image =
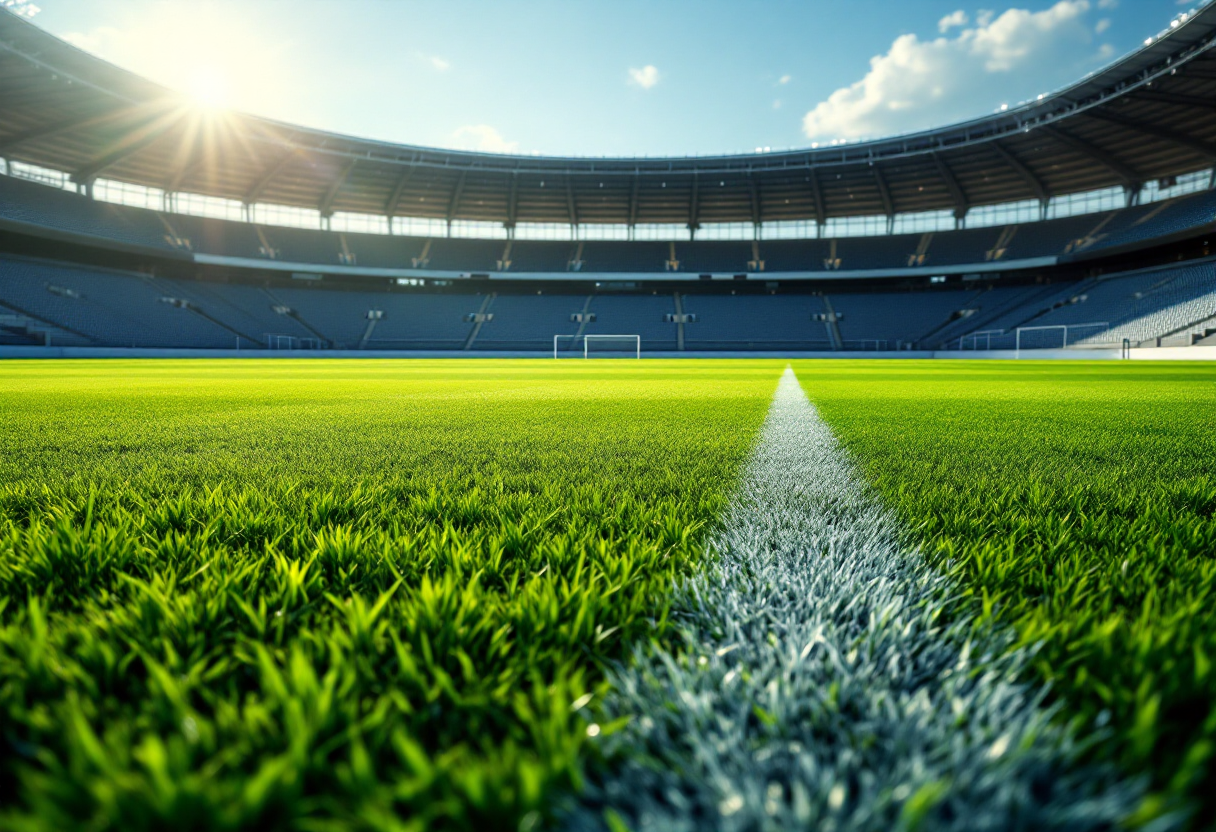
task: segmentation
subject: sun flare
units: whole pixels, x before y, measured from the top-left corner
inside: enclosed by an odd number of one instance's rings
[[[228,78],[224,72],[212,66],[199,66],[190,73],[187,91],[196,104],[207,109],[222,109],[229,106],[230,100]]]

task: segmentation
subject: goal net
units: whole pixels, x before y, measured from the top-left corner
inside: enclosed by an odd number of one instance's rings
[[[1020,327],[1016,329],[1015,340],[1015,347],[1017,351],[1036,349],[1065,349],[1084,344],[1087,340],[1096,339],[1109,329],[1109,322],[1092,322],[1078,324]]]
[[[603,357],[641,359],[640,335],[629,334],[627,335],[589,335],[581,336],[582,343],[581,356],[586,359]],[[577,340],[574,336],[554,335],[554,359],[565,355],[577,355]]]

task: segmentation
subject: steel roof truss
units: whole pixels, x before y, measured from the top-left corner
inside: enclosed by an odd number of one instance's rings
[[[247,205],[255,203],[262,195],[272,182],[294,158],[297,152],[295,149],[289,149],[264,172],[242,198],[242,202]]]
[[[1040,179],[1015,155],[997,141],[993,141],[990,146],[1003,160],[1030,188],[1037,200],[1044,205],[1050,198],[1050,193]]]
[[[1087,141],[1081,139],[1054,126],[1040,126],[1040,130],[1060,143],[1087,157],[1116,176],[1125,189],[1137,189],[1141,183],[1141,177],[1132,169],[1115,158],[1110,154]]]
[[[90,183],[102,173],[124,160],[129,158],[160,139],[171,129],[180,123],[180,113],[175,116],[165,115],[144,124],[124,137],[113,150],[91,159],[83,166],[72,172],[71,177],[73,181],[80,183]]]
[[[936,152],[932,156],[937,169],[947,188],[955,205],[954,217],[959,220],[964,218],[969,208],[969,204],[965,194],[953,172],[943,159]]]
[[[1184,133],[1152,126],[1139,121],[1111,113],[1098,110],[1091,110],[1086,113],[1090,117],[1119,125],[1142,134],[1170,142],[1179,147],[1187,149],[1210,161],[1216,160],[1216,145],[1196,138]]]
[[[457,181],[448,204],[445,216],[447,223],[451,223],[455,217],[456,213],[459,209],[460,201],[462,197],[467,177],[468,171],[462,171]]]
[[[385,215],[391,220],[395,216],[406,189],[418,168],[412,167],[407,167],[405,171],[398,180],[390,197],[385,206]]]
[[[333,205],[338,195],[358,163],[359,159],[350,159],[343,167],[326,192],[319,205],[319,212],[322,217],[333,216]]]
[[[508,197],[506,227],[510,229],[514,229],[516,222],[518,203],[518,176],[512,173],[510,180]]]
[[[887,184],[878,166],[874,164],[871,168],[876,186],[878,191],[885,215],[889,219],[894,217],[895,211],[891,195]]]

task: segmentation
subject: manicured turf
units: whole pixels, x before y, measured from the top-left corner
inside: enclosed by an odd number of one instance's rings
[[[664,634],[668,587],[700,557],[701,528],[718,516],[768,407],[780,368],[768,365],[506,362],[25,362],[0,364],[0,825],[32,829],[409,828],[515,829],[542,820],[554,792],[576,786],[587,723],[578,711],[593,698],[605,664],[638,638]]]
[[[1042,643],[1034,667],[1082,727],[1106,733],[1093,753],[1151,776],[1159,796],[1142,810],[1144,817],[1181,798],[1198,803],[1197,826],[1216,821],[1216,559],[1216,366],[1186,363],[1025,363],[947,362],[795,363],[804,387],[883,497],[923,539],[929,558],[951,573],[976,607],[1014,626],[1024,643]]]
[[[720,517],[757,435],[784,362],[61,361],[0,363],[0,828],[514,829],[543,823],[555,795],[577,787],[606,666],[649,637],[667,640],[671,582],[702,567],[705,532]],[[1099,739],[1091,754],[1153,777],[1157,797],[1141,808],[1143,817],[1195,798],[1201,823],[1215,819],[1216,659],[1216,367],[1180,364],[924,362],[794,362],[803,386],[874,487],[959,589],[961,603],[1039,647],[1032,677],[1050,682],[1063,717]]]

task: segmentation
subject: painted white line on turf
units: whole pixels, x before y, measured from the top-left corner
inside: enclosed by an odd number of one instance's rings
[[[611,777],[592,781],[567,819],[570,828],[599,828],[605,808],[614,809],[636,830],[787,829],[886,830],[911,825],[926,829],[1099,829],[1115,827],[1143,795],[1143,783],[1121,780],[1110,768],[1075,765],[1081,747],[1069,732],[1052,723],[1041,692],[1021,682],[1027,656],[1011,652],[1008,633],[977,630],[950,605],[948,583],[906,544],[897,520],[879,503],[787,368],[781,379],[757,446],[722,526],[712,539],[717,566],[679,588],[674,609],[683,630],[684,649],[676,653],[639,649],[632,666],[617,673],[605,707],[608,718],[631,716],[630,726],[601,740]]]

